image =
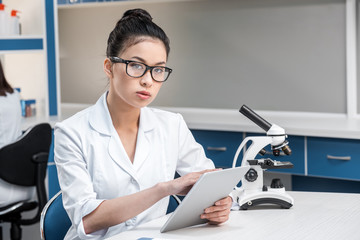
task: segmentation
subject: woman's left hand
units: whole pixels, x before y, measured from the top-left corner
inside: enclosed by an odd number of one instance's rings
[[[213,224],[215,225],[220,224],[226,222],[229,218],[230,211],[232,204],[232,198],[229,196],[217,201],[214,205],[205,209],[203,214],[201,216],[202,219],[207,219],[209,220],[209,224]]]

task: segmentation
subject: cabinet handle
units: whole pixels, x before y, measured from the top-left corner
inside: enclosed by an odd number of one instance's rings
[[[351,160],[351,156],[345,156],[341,157],[337,156],[327,155],[327,159],[338,160],[349,161]]]
[[[225,147],[207,147],[207,150],[212,151],[220,151],[224,152],[228,149]]]

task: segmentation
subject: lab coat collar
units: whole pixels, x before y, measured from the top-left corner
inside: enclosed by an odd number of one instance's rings
[[[140,120],[138,134],[137,138],[136,149],[133,166],[137,170],[139,170],[141,166],[147,158],[149,154],[151,149],[151,145],[150,136],[153,131],[156,122],[156,118],[154,114],[151,109],[146,108],[142,108],[140,114]]]
[[[94,110],[89,121],[92,127],[97,131],[103,134],[110,135],[112,134],[112,130],[113,126],[111,117],[108,108],[106,98],[108,92],[105,92],[99,99],[94,106]],[[141,109],[140,116],[139,130],[146,132],[153,130],[157,121],[155,115],[150,108],[145,107]]]
[[[139,126],[138,135],[134,160],[134,164],[131,163],[121,142],[121,141],[114,128],[108,108],[106,100],[107,93],[104,93],[100,98],[95,105],[89,121],[92,127],[97,131],[101,133],[106,135],[111,136],[109,144],[109,153],[113,160],[119,164],[119,166],[129,173],[132,177],[136,179],[136,172],[141,166],[147,158],[150,152],[151,148],[149,138],[150,140],[150,134],[155,127],[156,122],[156,116],[151,109],[146,107],[141,109]]]
[[[146,132],[153,130],[157,121],[156,122],[156,117],[155,115],[150,108],[145,107],[141,109],[140,116],[139,130]]]
[[[111,117],[108,108],[106,100],[107,92],[100,97],[94,106],[93,110],[90,116],[89,121],[90,125],[97,131],[103,134],[111,136],[112,134],[112,130],[113,126]]]

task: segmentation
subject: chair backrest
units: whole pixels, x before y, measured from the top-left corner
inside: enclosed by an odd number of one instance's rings
[[[63,206],[61,190],[55,196],[51,198],[45,206],[41,214],[40,225],[40,232],[42,240],[63,240],[67,232],[71,225],[71,222]]]
[[[12,184],[24,186],[36,186],[38,176],[37,175],[38,168],[36,163],[34,165],[34,156],[40,153],[49,153],[49,151],[52,139],[51,132],[51,125],[44,123],[35,126],[21,137],[19,140],[0,149],[0,178]],[[42,165],[41,171],[44,178],[46,173],[47,163]]]
[[[33,202],[39,207],[36,214],[32,219],[24,219],[20,216],[18,220],[10,220],[20,225],[28,225],[33,224],[39,221],[41,212],[47,201],[47,197],[45,185],[45,179],[49,152],[52,139],[52,135],[51,126],[47,123],[43,123],[35,126],[27,131],[19,140],[0,149],[0,178],[14,185],[27,186],[36,186],[37,198],[37,202]],[[31,204],[34,203],[24,203],[25,205],[20,208],[14,210],[12,214],[18,214],[17,212],[27,211],[33,208]]]
[[[181,200],[178,196],[174,195],[171,195],[169,200],[169,204],[167,210],[167,214],[173,212],[178,206],[181,202]]]
[[[63,206],[62,197],[62,192],[60,191],[50,199],[45,206],[41,214],[40,225],[40,232],[42,240],[63,240],[68,230],[71,226],[71,222]],[[182,201],[175,195],[171,195],[167,213],[173,212]]]

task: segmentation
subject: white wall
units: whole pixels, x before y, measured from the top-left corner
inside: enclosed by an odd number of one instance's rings
[[[276,110],[342,113],[346,113],[345,50],[345,0],[232,0],[208,1],[181,1],[154,3],[121,3],[104,7],[64,9],[59,10],[60,63],[61,81],[61,98],[63,102],[86,103],[94,103],[100,94],[106,89],[107,81],[102,71],[102,64],[105,56],[106,40],[110,31],[126,9],[138,7],[145,8],[151,13],[155,20],[169,35],[171,42],[171,51],[168,65],[175,70],[164,86],[153,105],[184,107],[224,108],[234,109],[246,104],[257,110]]]
[[[21,88],[21,95],[23,99],[36,99],[37,114],[43,114],[45,110],[45,102],[47,87],[45,79],[46,67],[44,60],[44,54],[40,52],[30,52],[28,53],[20,53],[6,54],[4,57],[4,69],[6,77],[11,86],[15,88]]]

